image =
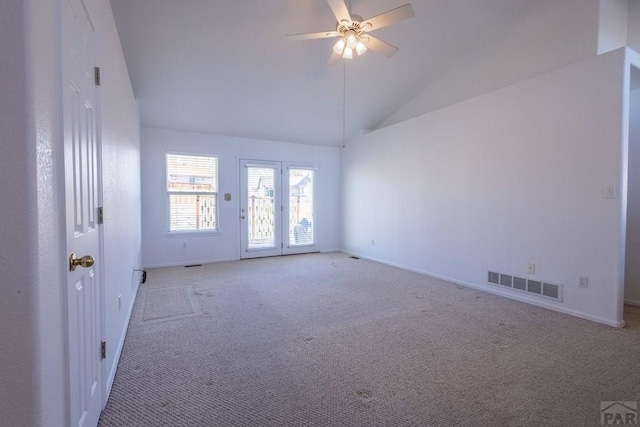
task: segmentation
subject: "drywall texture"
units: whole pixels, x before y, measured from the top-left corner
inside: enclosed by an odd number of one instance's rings
[[[424,89],[420,86],[416,88],[416,95],[408,102],[380,124],[377,129],[421,115],[434,110],[567,65],[587,58],[596,54],[598,39],[598,31],[600,0],[542,0],[529,3],[522,12],[521,18],[513,21],[510,31],[498,34],[493,43],[484,44],[474,51],[460,59],[456,65],[447,70]]]
[[[98,55],[101,71],[101,85],[98,93],[101,109],[102,150],[102,177],[104,217],[104,289],[105,327],[107,348],[105,388],[110,389],[116,370],[120,352],[141,275],[133,270],[140,268],[141,255],[140,132],[138,111],[111,8],[108,1],[100,1],[95,4],[99,22]]]
[[[0,109],[0,132],[3,147],[0,194],[3,201],[0,211],[0,270],[3,276],[0,291],[0,404],[1,424],[15,426],[68,426],[65,307],[66,291],[64,208],[62,146],[58,133],[61,128],[59,51],[60,2],[26,2],[0,2]],[[103,94],[103,148],[109,173],[105,180],[109,187],[105,194],[105,200],[115,200],[122,212],[114,220],[123,222],[117,231],[105,230],[105,244],[107,299],[125,275],[128,287],[132,282],[131,266],[137,261],[140,248],[139,178],[137,111],[117,38],[108,0],[98,0],[92,3],[99,42],[98,57],[104,67],[113,74],[107,79],[110,92]],[[112,322],[107,306],[106,335],[121,338],[126,327],[121,314]],[[123,292],[123,312],[132,307],[134,294]],[[113,354],[109,354],[112,366],[117,362]]]
[[[316,167],[315,184],[315,227],[318,251],[339,250],[339,152],[338,148],[218,136],[206,134],[172,131],[142,127],[142,195],[143,263],[146,267],[153,266],[182,265],[240,259],[239,178],[239,159],[282,161]],[[195,235],[184,234],[168,235],[167,230],[168,218],[166,184],[166,151],[190,154],[216,155],[219,159],[219,233]],[[222,196],[225,192],[232,195],[231,201],[225,201]]]
[[[624,298],[628,301],[640,305],[640,259],[640,87],[631,91],[630,99],[629,120],[628,176],[627,220],[626,241],[625,286]]]
[[[3,148],[0,172],[0,195],[2,199],[0,210],[0,269],[2,276],[0,290],[0,377],[0,414],[5,425],[36,425],[38,421],[40,397],[38,393],[39,380],[36,368],[40,359],[37,354],[38,344],[37,306],[38,290],[35,282],[37,270],[31,264],[36,243],[34,215],[30,215],[36,205],[36,194],[29,190],[35,188],[35,167],[36,151],[34,119],[31,115],[31,100],[29,96],[31,82],[28,75],[28,59],[25,54],[29,41],[26,2],[0,2],[0,100],[0,136]]]
[[[37,194],[37,207],[33,210],[37,218],[30,219],[30,226],[36,230],[37,242],[30,252],[38,260],[36,265],[30,265],[37,277],[33,284],[38,290],[38,308],[31,314],[37,316],[39,329],[38,339],[39,345],[33,354],[40,359],[36,370],[39,380],[39,407],[36,413],[42,425],[66,424],[67,408],[66,383],[68,379],[66,367],[66,329],[65,324],[66,282],[62,281],[66,274],[66,258],[64,225],[64,201],[62,163],[62,150],[58,149],[57,133],[61,127],[56,123],[60,118],[58,107],[58,78],[56,53],[58,44],[58,2],[45,2],[27,1],[29,25],[28,68],[27,72],[32,86],[29,95],[30,108],[34,123],[34,135],[28,139],[34,139],[36,146],[36,160],[27,167],[35,169],[36,177],[35,182],[27,182],[27,192]]]
[[[640,3],[636,0],[628,0],[628,10],[627,41],[627,46],[631,48],[637,52],[640,52]]]
[[[621,255],[619,249],[621,199],[604,199],[605,186],[621,186],[622,69],[624,62],[623,49],[557,70],[366,135],[348,143],[342,154],[342,228],[344,249],[353,253],[481,288],[610,324],[620,324],[618,292],[623,280],[618,270]],[[563,303],[511,291],[504,291],[487,284],[487,270],[527,276],[527,263],[536,263],[535,278],[565,285]],[[577,288],[580,276],[589,276],[589,289]]]
[[[628,0],[600,0],[598,42],[597,53],[601,54],[623,47],[627,45],[628,10],[629,4]]]

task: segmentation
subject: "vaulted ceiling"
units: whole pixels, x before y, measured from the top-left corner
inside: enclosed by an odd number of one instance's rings
[[[344,138],[348,139],[356,134],[376,127],[417,94],[475,52],[505,37],[523,18],[533,2],[529,0],[352,0],[350,11],[367,18],[411,1],[416,17],[376,31],[376,36],[400,48],[397,54],[389,59],[370,51],[359,57],[331,66],[326,65],[335,39],[289,41],[286,34],[335,30],[335,20],[326,0],[111,0],[134,91],[139,100],[142,125],[241,137],[338,146],[343,142],[343,108],[344,104]]]

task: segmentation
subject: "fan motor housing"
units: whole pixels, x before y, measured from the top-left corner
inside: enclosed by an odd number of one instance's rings
[[[343,34],[350,30],[355,31],[358,35],[365,30],[362,25],[363,18],[359,15],[351,14],[351,22],[344,21],[338,22],[336,30],[340,33]]]

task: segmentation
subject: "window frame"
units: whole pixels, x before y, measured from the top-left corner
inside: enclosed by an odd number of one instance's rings
[[[187,152],[165,151],[165,174],[164,187],[166,195],[166,235],[170,237],[175,236],[182,236],[187,235],[196,236],[220,234],[219,211],[219,191],[220,159],[218,155],[212,154]],[[169,182],[169,164],[168,160],[170,155],[179,156],[202,157],[202,158],[215,159],[215,185],[216,191],[183,191],[169,190],[168,186]],[[212,229],[198,229],[176,230],[171,230],[171,195],[197,195],[213,196],[215,209],[214,220],[216,228]]]

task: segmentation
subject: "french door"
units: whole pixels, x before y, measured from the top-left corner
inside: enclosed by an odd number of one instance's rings
[[[240,200],[241,258],[263,257],[297,253],[312,252],[316,250],[314,235],[314,169],[309,167],[301,167],[280,162],[245,160],[240,160],[241,202]]]

